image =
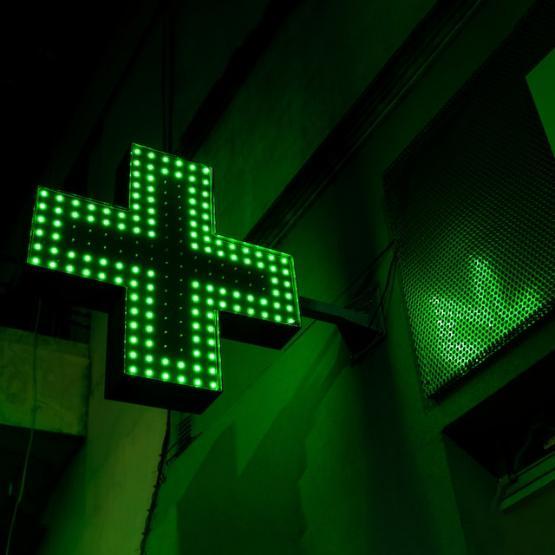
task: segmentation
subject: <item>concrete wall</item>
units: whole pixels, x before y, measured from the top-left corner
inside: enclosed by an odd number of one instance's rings
[[[539,330],[487,370],[461,386],[440,405],[426,404],[421,396],[399,284],[396,279],[387,309],[387,338],[361,362],[354,365],[334,327],[308,321],[301,335],[280,353],[225,341],[222,350],[226,387],[224,395],[194,424],[199,437],[183,455],[170,464],[147,547],[150,554],[276,553],[353,554],[517,554],[531,532],[538,535],[538,523],[531,515],[553,513],[552,494],[510,519],[492,510],[489,501],[495,484],[440,435],[443,426],[511,379],[551,347],[554,325]],[[432,4],[432,0],[342,3],[307,1],[298,6],[198,154],[198,159],[215,167],[219,231],[242,238]],[[509,32],[530,3],[524,0],[502,4],[488,1],[406,97],[373,134],[279,247],[296,256],[300,294],[341,303],[341,294],[390,239],[384,213],[382,173]],[[162,437],[164,412],[102,401],[99,386],[92,392],[89,442],[53,500],[46,520],[51,533],[42,553],[137,553]],[[89,182],[90,194],[110,200],[116,165],[130,140],[161,146],[158,77],[159,28],[157,28],[104,122],[104,130],[92,153],[94,162]],[[194,107],[230,57],[230,50],[259,18],[264,4],[244,1],[233,20],[225,3],[201,3],[182,14],[183,42],[178,43],[178,126],[186,121],[188,106]],[[216,22],[234,21],[233,25],[218,24],[205,59],[203,43],[192,39],[204,29],[186,16],[205,12]],[[534,555],[554,552],[547,528],[539,526],[545,537],[536,540]],[[97,354],[96,379],[100,380],[102,351],[101,326],[97,328],[94,350]],[[376,273],[383,290],[388,268],[387,257]],[[189,87],[187,75],[203,76]]]
[[[81,436],[87,435],[87,409],[89,390],[89,354],[87,345],[55,338],[37,335],[36,340],[33,333],[7,328],[0,328],[0,424],[28,428],[32,426],[36,394],[36,419],[33,426],[38,430]],[[36,380],[36,392],[32,391]]]

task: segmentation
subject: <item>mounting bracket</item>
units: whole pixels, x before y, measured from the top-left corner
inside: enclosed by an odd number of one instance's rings
[[[301,315],[306,317],[336,325],[347,346],[353,356],[360,354],[373,344],[379,337],[383,335],[383,330],[379,328],[376,324],[374,316],[367,312],[363,312],[342,307],[332,304],[300,296],[299,299]]]

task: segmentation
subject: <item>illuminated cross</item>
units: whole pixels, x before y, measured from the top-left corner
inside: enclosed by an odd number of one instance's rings
[[[222,390],[219,336],[220,332],[219,317],[221,311],[230,321],[231,337],[242,337],[233,331],[246,323],[249,330],[262,329],[262,340],[274,331],[278,330],[277,346],[293,335],[300,326],[299,305],[292,257],[286,254],[218,235],[215,229],[211,169],[140,145],[131,145],[129,209],[42,187],[38,188],[31,233],[28,262],[33,265],[125,288],[125,343],[119,365],[124,388],[138,383],[149,384],[168,392],[185,392],[184,400],[204,395],[204,401],[196,409],[203,410]],[[165,403],[123,393],[115,395],[127,400],[161,406]],[[186,404],[174,403],[173,408],[190,409]],[[256,336],[244,338],[258,343]]]

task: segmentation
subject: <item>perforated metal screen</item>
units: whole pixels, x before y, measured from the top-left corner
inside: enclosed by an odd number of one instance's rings
[[[492,355],[550,312],[555,304],[555,161],[525,80],[526,63],[522,60],[509,71],[504,67],[491,67],[450,104],[386,176],[386,189],[391,218],[399,249],[399,259],[405,298],[424,390],[427,396],[434,395],[451,383],[481,365]]]

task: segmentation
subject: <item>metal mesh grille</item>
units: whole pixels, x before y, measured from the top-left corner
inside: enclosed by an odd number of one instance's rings
[[[480,365],[494,353],[551,311],[555,302],[555,162],[525,80],[522,66],[489,68],[487,74],[468,87],[437,119],[386,176],[387,196],[392,221],[399,248],[399,258],[405,298],[425,395],[432,396]]]

